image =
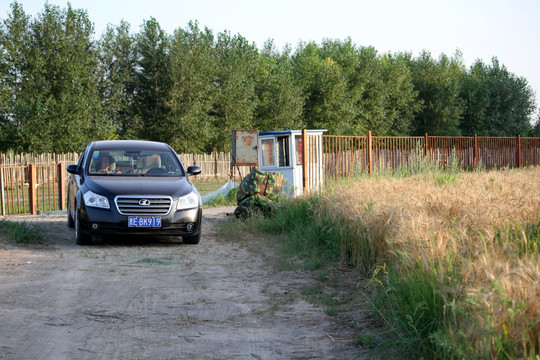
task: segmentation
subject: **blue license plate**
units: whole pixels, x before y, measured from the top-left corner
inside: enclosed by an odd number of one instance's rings
[[[160,228],[161,226],[161,217],[157,216],[153,217],[147,217],[129,216],[128,219],[128,227],[135,227],[156,228]]]

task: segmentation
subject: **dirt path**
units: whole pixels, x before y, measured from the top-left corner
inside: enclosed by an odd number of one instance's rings
[[[266,250],[261,240],[222,240],[215,230],[215,223],[226,218],[225,213],[231,208],[204,210],[203,237],[199,245],[190,246],[159,239],[137,243],[110,239],[100,245],[85,247],[74,246],[72,230],[67,228],[64,215],[26,217],[11,217],[10,220],[34,221],[42,230],[48,243],[42,246],[15,246],[0,242],[0,359],[248,359],[252,360],[291,359],[357,359],[359,350],[353,344],[346,326],[340,325],[336,318],[326,315],[323,308],[304,301],[299,291],[315,281],[299,273],[273,270],[264,259]]]

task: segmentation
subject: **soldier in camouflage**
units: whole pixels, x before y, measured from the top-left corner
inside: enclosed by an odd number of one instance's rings
[[[238,218],[246,218],[256,213],[260,213],[265,216],[269,216],[274,205],[278,200],[282,190],[283,178],[283,173],[268,173],[255,168],[242,180],[238,188],[237,197],[237,201],[238,205],[234,212]]]

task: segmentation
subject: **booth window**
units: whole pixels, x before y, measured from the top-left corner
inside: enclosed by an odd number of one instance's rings
[[[262,162],[262,166],[274,166],[274,139],[265,139],[261,141]]]
[[[289,136],[283,136],[281,137],[277,137],[277,144],[278,166],[280,167],[286,167],[290,166]]]
[[[296,135],[295,138],[295,143],[296,161],[296,165],[302,165],[303,163],[303,148],[302,137],[298,135]]]

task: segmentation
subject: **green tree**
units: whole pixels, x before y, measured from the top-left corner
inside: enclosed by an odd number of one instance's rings
[[[20,99],[20,95],[26,76],[27,59],[29,50],[30,36],[29,23],[30,25],[30,17],[26,15],[20,3],[14,2],[10,5],[12,11],[8,18],[2,22],[0,29],[0,145],[0,150],[17,149],[18,145],[18,141],[21,137],[21,128],[19,123],[20,119],[15,115]]]
[[[296,129],[303,129],[303,123],[301,118],[303,106],[303,101],[301,89],[294,81],[294,71],[290,56],[290,49],[286,49],[286,51],[281,54],[276,51],[271,40],[265,44],[259,58],[259,64],[256,79],[256,89],[258,101],[254,123],[255,128],[264,131]]]
[[[352,42],[350,38],[344,41],[338,40],[324,40],[320,49],[320,57],[330,59],[338,66],[342,75],[343,91],[343,98],[340,111],[342,118],[340,128],[332,131],[332,133],[346,135],[353,135],[364,134],[368,126],[363,108],[367,105],[367,102],[363,101],[366,87],[366,78],[362,72],[367,68],[362,65],[362,53],[363,49],[356,47]],[[374,52],[375,57],[377,52]]]
[[[460,95],[460,86],[464,71],[460,52],[450,59],[442,53],[438,61],[434,60],[429,52],[424,51],[417,59],[412,60],[410,64],[414,86],[418,93],[419,98],[423,104],[413,123],[414,135],[420,135],[427,133],[435,135],[460,136],[459,124],[464,111],[463,101]]]
[[[99,80],[99,91],[105,110],[115,127],[117,135],[121,138],[132,138],[136,137],[133,124],[134,113],[133,109],[135,89],[135,67],[136,69],[134,41],[133,37],[130,33],[130,26],[127,22],[123,21],[117,26],[108,26],[99,43],[99,54],[98,52],[99,66],[98,72]]]
[[[538,112],[537,117],[533,125],[533,127],[529,135],[529,136],[534,137],[540,137],[540,112],[539,114]]]
[[[136,82],[134,104],[135,114],[131,131],[139,138],[170,143],[175,135],[171,129],[175,128],[170,116],[170,102],[172,85],[169,48],[169,39],[155,18],[150,18],[141,25],[141,31],[136,37]]]
[[[207,147],[210,141],[211,127],[211,113],[215,95],[214,81],[217,77],[217,66],[214,48],[214,37],[211,30],[207,28],[200,30],[197,22],[190,22],[186,29],[176,29],[171,42],[171,67],[172,85],[170,105],[174,136],[169,144],[179,151],[184,152],[202,151]]]
[[[418,98],[418,93],[414,87],[410,70],[405,60],[400,56],[385,55],[381,60],[381,76],[385,84],[384,99],[384,117],[387,121],[379,121],[385,128],[378,129],[377,133],[388,136],[407,136],[411,134],[412,130],[412,123],[422,104]]]
[[[62,10],[58,7],[46,4],[44,10],[30,25],[31,32],[30,47],[24,81],[15,112],[17,122],[21,129],[18,141],[22,150],[34,152],[56,151],[60,152],[80,150],[90,140],[113,137],[113,130],[103,110],[97,89],[97,80],[94,74],[97,66],[95,49],[92,41],[93,27],[85,11],[75,10],[69,5],[67,9]]]
[[[519,77],[509,72],[504,65],[500,64],[497,58],[493,58],[491,66],[485,65],[480,59],[471,66],[469,73],[464,76],[463,85],[461,93],[467,107],[460,127],[464,135],[499,136],[515,136],[519,134],[526,137],[532,129],[532,120],[535,109],[535,102],[534,93],[528,84],[525,78]]]
[[[325,40],[319,49],[314,43],[300,48],[295,57],[300,82],[307,91],[305,114],[307,121],[318,127],[327,127],[331,133],[353,135],[363,134],[368,130],[372,130],[375,135],[408,135],[412,120],[419,109],[419,104],[409,68],[403,58],[389,55],[380,56],[373,47],[356,47],[349,38],[344,41],[336,40]]]
[[[481,60],[477,60],[470,68],[468,73],[465,72],[462,83],[461,96],[465,103],[463,118],[460,124],[461,133],[465,136],[471,136],[475,134],[482,136],[488,136],[490,133],[489,119],[486,115],[486,111],[489,104],[488,73],[489,69]]]
[[[354,111],[348,91],[347,78],[338,63],[329,57],[324,57],[315,43],[300,44],[293,58],[296,80],[301,87],[304,98],[303,118],[308,128],[318,129],[327,128],[330,134],[344,134],[350,131],[351,120],[354,116]]]
[[[212,124],[212,131],[207,151],[215,149],[228,151],[231,147],[232,130],[239,129],[252,128],[255,111],[257,104],[257,99],[255,88],[254,72],[256,67],[258,52],[255,46],[248,43],[246,39],[238,35],[232,36],[227,32],[218,34],[215,50],[218,69],[216,78],[214,79],[215,93],[210,113]]]
[[[500,64],[497,58],[493,58],[491,66],[487,75],[487,83],[489,102],[485,112],[489,124],[491,136],[515,136],[519,134],[526,136],[532,129],[531,123],[533,114],[536,109],[535,104],[534,92],[528,84],[526,79],[509,72],[504,65]]]

